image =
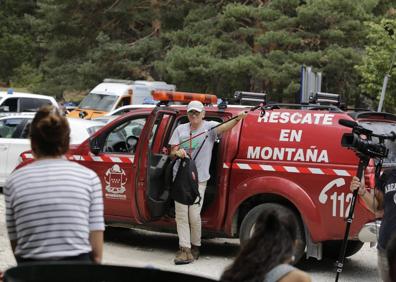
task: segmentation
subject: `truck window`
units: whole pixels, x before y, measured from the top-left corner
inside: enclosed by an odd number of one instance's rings
[[[107,137],[103,148],[104,152],[119,153],[134,154],[135,152],[138,141],[143,128],[146,122],[146,117],[142,118],[138,118],[126,121],[115,128],[111,131]]]

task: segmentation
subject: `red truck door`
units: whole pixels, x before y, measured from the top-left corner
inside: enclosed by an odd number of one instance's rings
[[[90,148],[80,155],[76,152],[77,155],[71,156],[78,162],[85,166],[89,167],[97,173],[102,183],[104,200],[105,216],[107,221],[130,221],[134,222],[140,220],[136,210],[135,197],[136,177],[140,148],[144,147],[145,139],[140,138],[150,113],[144,113],[140,112],[133,115],[129,115],[110,123],[106,127],[91,138],[88,145]]]
[[[166,191],[164,183],[164,177],[165,169],[169,161],[169,150],[167,143],[170,137],[173,127],[177,111],[169,108],[155,108],[147,122],[141,137],[144,141],[139,148],[137,163],[136,185],[135,196],[137,208],[141,221],[149,221],[160,218],[168,209],[170,200],[168,191]]]

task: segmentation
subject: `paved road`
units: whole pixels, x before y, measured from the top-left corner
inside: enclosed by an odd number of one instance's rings
[[[105,234],[104,263],[111,264],[134,266],[145,266],[150,265],[165,270],[175,270],[218,279],[225,267],[231,263],[239,248],[238,240],[212,239],[203,240],[202,254],[199,260],[190,265],[176,266],[173,263],[173,257],[177,247],[177,238],[175,235],[136,230],[130,230],[114,228],[109,228]],[[371,248],[367,245],[357,254],[346,260],[344,270],[341,275],[339,281],[380,281],[376,271],[376,253],[375,248]],[[313,258],[300,264],[300,268],[310,273],[312,277],[313,281],[335,281],[334,260],[329,260],[317,261]],[[6,232],[4,216],[4,197],[0,193],[0,270],[4,270],[7,268],[15,265],[15,261],[12,255]]]

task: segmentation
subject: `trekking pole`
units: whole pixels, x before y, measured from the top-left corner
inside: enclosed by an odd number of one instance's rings
[[[353,191],[353,195],[349,212],[349,214],[346,221],[347,222],[346,227],[345,233],[338,259],[336,262],[337,272],[335,281],[337,282],[340,274],[342,272],[348,240],[350,229],[351,223],[352,225],[354,211],[359,188]],[[369,163],[370,157],[367,156],[362,154],[359,154],[359,163],[357,172],[357,176],[361,182],[363,176],[363,172]]]
[[[191,140],[204,134],[206,134],[216,128],[237,118],[239,116],[237,115],[228,120],[225,121],[209,129],[195,135],[194,135],[180,143],[176,146],[179,146]],[[263,102],[249,109],[249,111],[245,111],[245,113],[248,113],[250,111],[254,111],[260,108],[261,112],[260,114],[261,118],[265,113],[264,104]]]

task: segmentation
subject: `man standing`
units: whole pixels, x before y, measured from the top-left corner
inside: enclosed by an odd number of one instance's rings
[[[174,264],[187,264],[192,262],[199,257],[199,248],[201,244],[201,218],[200,214],[202,206],[207,182],[210,177],[209,170],[212,154],[213,145],[218,135],[232,128],[242,119],[246,117],[247,113],[243,111],[239,113],[237,118],[222,125],[213,130],[209,130],[220,123],[216,122],[203,120],[205,113],[203,104],[198,101],[191,101],[187,107],[187,112],[189,123],[179,125],[173,133],[169,143],[172,146],[170,155],[182,158],[186,157],[188,153],[195,161],[198,173],[199,191],[201,198],[200,203],[195,204],[188,206],[175,201],[175,207],[177,231],[179,239],[179,249],[174,260]],[[207,133],[193,139],[189,138],[206,131]],[[200,150],[198,155],[196,155],[198,150]]]

